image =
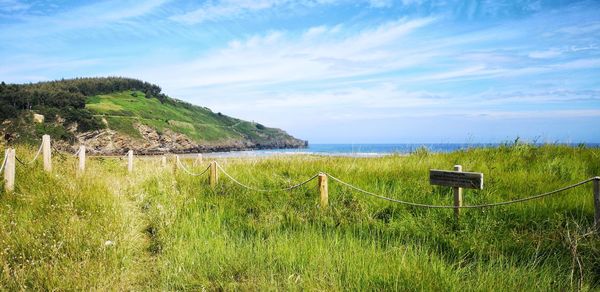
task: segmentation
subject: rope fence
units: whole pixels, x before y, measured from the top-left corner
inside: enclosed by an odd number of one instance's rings
[[[34,163],[37,159],[42,151],[43,145],[43,143],[41,143],[39,147],[37,152],[32,160],[24,164],[29,165],[30,165]],[[22,163],[23,162],[19,161],[20,162]]]
[[[263,189],[252,187],[242,183],[238,180],[236,179],[224,170],[221,165],[217,163],[218,164],[216,164],[219,170],[232,181],[238,185],[250,190],[261,192],[272,192],[289,191],[300,187],[310,182],[315,179],[320,175],[318,174],[314,175],[306,180],[299,183],[286,188],[272,189]]]
[[[194,173],[189,170],[179,159],[177,159],[177,163],[180,168],[181,166],[181,170],[182,169],[188,174],[192,176],[200,176],[205,174],[206,172],[210,170],[210,165],[209,163],[208,167],[201,172],[199,173]]]
[[[476,205],[451,206],[447,205],[435,205],[423,204],[399,200],[387,197],[370,192],[345,182],[327,173],[328,177],[344,186],[365,194],[381,199],[401,204],[418,207],[429,208],[444,208],[448,209],[465,208],[469,208],[473,209],[478,208],[484,208],[508,205],[538,199],[566,191],[596,180],[600,180],[600,177],[593,177],[577,183],[555,190],[537,195],[532,196],[508,201]]]
[[[442,205],[426,204],[396,199],[369,191],[345,181],[325,172],[320,172],[298,183],[287,187],[267,189],[256,187],[243,183],[228,172],[217,162],[213,161],[202,171],[198,173],[193,172],[184,164],[180,161],[179,156],[175,155],[176,160],[175,167],[183,170],[186,174],[197,177],[209,173],[209,184],[214,188],[217,184],[219,171],[235,184],[248,190],[268,193],[290,191],[301,187],[317,179],[320,198],[321,207],[328,207],[328,178],[344,187],[368,196],[394,203],[423,208],[440,209],[455,209],[455,214],[458,218],[458,209],[476,209],[503,206],[535,200],[564,192],[592,182],[594,183],[595,224],[600,232],[600,176],[593,177],[558,189],[535,195],[507,201],[474,205],[462,205],[462,197],[456,204],[456,195],[454,205]],[[62,153],[50,144],[50,139],[49,135],[44,135],[42,143],[40,147],[32,160],[25,163],[15,156],[14,149],[7,149],[0,169],[0,174],[4,170],[5,190],[12,191],[14,184],[15,171],[14,166],[16,161],[25,166],[29,165],[36,161],[40,154],[43,153],[44,171],[51,171],[51,149],[64,157]],[[119,159],[128,158],[128,171],[133,173],[133,164],[134,154],[130,149],[124,156],[111,156]],[[85,170],[85,147],[81,146],[74,156],[79,156],[80,161],[79,166],[80,171]],[[462,173],[462,167],[458,164],[460,174],[472,175],[477,173]],[[462,187],[454,186],[455,194],[457,189],[462,195]],[[166,156],[162,156],[163,167],[166,167]],[[481,188],[483,188],[483,180],[481,180]],[[433,184],[431,176],[429,181]]]
[[[41,143],[40,146],[37,151],[33,158],[33,159],[28,162],[24,162],[17,156],[15,157],[16,161],[20,163],[21,165],[26,166],[33,164],[37,159],[42,151],[43,145],[43,143]]]

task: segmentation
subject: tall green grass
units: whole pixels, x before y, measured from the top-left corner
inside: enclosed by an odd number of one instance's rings
[[[112,159],[91,159],[85,175],[76,175],[74,158],[55,157],[55,172],[46,175],[39,164],[29,169],[19,167],[16,192],[0,196],[0,244],[0,284],[7,289],[211,290],[508,290],[596,290],[600,285],[600,242],[597,234],[591,233],[594,213],[591,184],[539,200],[499,208],[463,210],[460,222],[455,222],[452,210],[425,209],[401,205],[362,195],[329,180],[330,207],[320,208],[316,180],[293,191],[262,193],[244,189],[221,175],[216,189],[209,188],[206,176],[194,177],[180,171],[174,174],[171,167],[162,170],[158,159],[136,158],[135,172],[128,175],[124,161]],[[580,147],[517,145],[489,149],[474,149],[446,154],[436,154],[421,150],[411,155],[376,158],[349,158],[306,156],[285,156],[255,159],[219,159],[224,169],[242,182],[261,188],[278,188],[288,186],[323,171],[363,188],[386,196],[414,202],[452,205],[452,194],[449,188],[430,186],[428,180],[428,169],[451,169],[454,164],[462,164],[465,171],[481,171],[485,177],[485,190],[466,190],[464,196],[465,204],[498,202],[545,192],[600,174],[600,150]],[[32,155],[33,149],[20,148],[16,152]],[[183,160],[190,168],[192,161]],[[203,165],[192,170],[200,172]]]

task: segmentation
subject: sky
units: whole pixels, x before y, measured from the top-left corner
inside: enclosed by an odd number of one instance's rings
[[[543,142],[600,142],[600,1],[520,1],[332,0],[221,0],[207,1],[127,0],[90,2],[66,0],[48,1],[0,0],[0,80],[10,83],[34,82],[67,78],[101,76],[122,76],[140,79],[159,85],[167,95],[232,116],[280,128],[299,138],[315,143],[470,143],[511,141],[520,136],[521,140]]]

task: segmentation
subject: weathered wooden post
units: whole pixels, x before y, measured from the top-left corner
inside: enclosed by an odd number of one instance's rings
[[[49,173],[52,169],[51,152],[51,139],[49,135],[43,135],[42,140],[42,144],[43,164],[44,170]]]
[[[460,207],[462,206],[463,196],[463,188],[461,187],[453,187],[454,199],[454,211],[455,217],[458,221],[458,219],[460,215]],[[462,172],[462,165],[454,165],[454,171],[458,172]]]
[[[128,172],[133,172],[133,150],[129,150],[128,153]]]
[[[596,230],[600,233],[600,177],[597,176],[593,181],[594,202],[595,212],[595,219],[594,221]]]
[[[4,187],[6,192],[10,192],[14,191],[15,183],[15,155],[15,150],[10,148],[9,147],[6,151],[6,159],[4,171],[4,177],[5,183]]]
[[[161,158],[161,163],[163,168],[166,168],[167,166],[167,159],[166,155],[163,155]]]
[[[194,166],[197,166],[202,164],[203,159],[202,154],[199,153],[198,155],[197,153],[197,157],[195,161],[194,162]]]
[[[85,170],[86,158],[86,147],[83,145],[82,144],[79,148],[79,154],[78,152],[79,162],[79,170],[82,174]]]
[[[458,220],[460,213],[460,208],[462,205],[462,196],[463,188],[479,189],[483,189],[483,174],[474,172],[462,172],[462,165],[454,165],[454,171],[434,170],[430,170],[430,184],[435,185],[448,186],[453,188],[454,194],[454,211],[456,219]]]
[[[211,187],[214,188],[215,188],[218,182],[218,178],[217,165],[216,161],[212,161],[210,164],[210,171],[209,182]]]
[[[320,204],[322,208],[326,208],[328,205],[328,178],[326,174],[322,173],[320,173],[318,177],[318,186],[320,193]]]

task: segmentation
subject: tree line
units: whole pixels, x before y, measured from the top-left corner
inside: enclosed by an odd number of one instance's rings
[[[53,121],[60,117],[68,123],[76,122],[80,131],[88,131],[103,128],[103,124],[98,118],[93,116],[91,112],[85,108],[86,97],[103,94],[132,90],[144,92],[147,98],[156,98],[163,102],[176,102],[160,92],[161,88],[156,85],[136,79],[117,77],[104,77],[100,78],[87,78],[65,79],[54,81],[23,84],[12,84],[0,83],[0,121],[18,117],[25,111],[34,111],[44,115],[48,121]]]

